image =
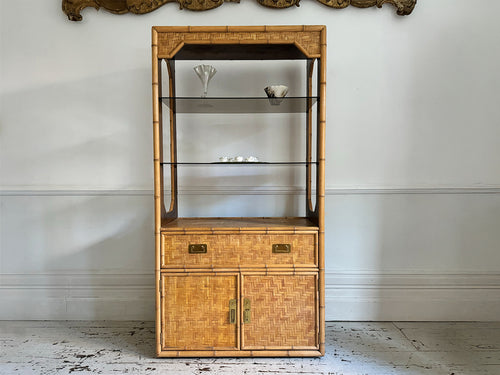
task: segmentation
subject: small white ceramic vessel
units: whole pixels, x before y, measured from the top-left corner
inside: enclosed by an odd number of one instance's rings
[[[246,158],[245,161],[248,162],[257,162],[259,161],[257,157],[253,156],[250,156]]]
[[[227,156],[222,156],[220,157],[219,158],[220,162],[228,162],[232,159]]]
[[[288,92],[288,87],[284,85],[271,85],[266,87],[265,86],[264,90],[269,98],[281,98],[285,97]]]
[[[234,159],[234,161],[239,162],[243,162],[244,160],[243,156],[236,156]]]

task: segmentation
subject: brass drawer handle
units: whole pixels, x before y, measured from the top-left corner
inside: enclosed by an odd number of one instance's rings
[[[231,299],[229,302],[229,323],[232,324],[236,324],[236,318],[237,304],[237,300],[235,299]]]
[[[272,247],[272,252],[275,253],[290,253],[291,251],[291,244],[273,244]]]
[[[207,245],[205,244],[190,244],[188,248],[188,252],[191,254],[198,254],[207,253]]]

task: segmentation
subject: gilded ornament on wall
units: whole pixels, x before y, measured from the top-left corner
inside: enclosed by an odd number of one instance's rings
[[[122,14],[130,12],[137,14],[143,14],[151,12],[167,3],[177,3],[181,9],[185,9],[197,11],[208,10],[215,8],[221,5],[225,2],[240,2],[240,0],[62,0],[62,6],[63,12],[68,16],[69,20],[76,21],[81,21],[82,17],[80,13],[84,8],[91,7],[98,9],[103,8],[110,12],[117,14]],[[413,10],[417,0],[316,0],[327,6],[338,9],[346,8],[351,5],[355,7],[362,8],[372,7],[376,6],[380,8],[386,3],[394,6],[398,15],[409,15]],[[287,8],[293,6],[299,6],[299,0],[257,0],[257,2],[264,6],[274,8]]]

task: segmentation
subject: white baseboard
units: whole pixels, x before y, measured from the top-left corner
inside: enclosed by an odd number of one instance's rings
[[[326,273],[326,320],[367,321],[484,321],[498,320],[500,316],[500,274],[433,274],[417,273],[407,274],[330,271]],[[0,274],[0,319],[5,320],[19,319],[24,320],[154,320],[154,276],[146,274]]]
[[[154,320],[155,303],[154,298],[154,274],[2,274],[0,278],[0,320]]]
[[[402,274],[388,273],[384,274],[368,273],[345,273],[327,272],[325,281],[326,307],[326,320],[381,321],[496,321],[500,319],[500,274],[436,274],[422,273]]]

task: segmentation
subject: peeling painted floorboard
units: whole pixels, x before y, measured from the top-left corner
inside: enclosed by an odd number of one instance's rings
[[[500,323],[428,323],[386,322],[382,323],[366,322],[327,322],[326,339],[327,354],[322,358],[247,358],[159,359],[154,356],[154,323],[131,321],[0,321],[0,374],[34,374],[38,375],[53,374],[174,374],[184,375],[207,374],[235,375],[250,374],[275,375],[286,374],[377,375],[500,375]]]

